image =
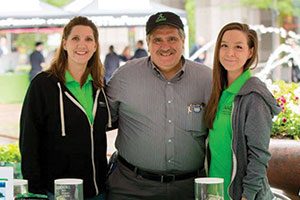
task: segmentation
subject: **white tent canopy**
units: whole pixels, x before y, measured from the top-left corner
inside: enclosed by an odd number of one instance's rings
[[[131,9],[140,9],[145,7],[149,7],[149,0],[125,0],[127,1],[113,0],[108,1],[106,0],[96,0],[98,1],[90,0],[76,0],[65,6],[65,8],[64,9],[68,11],[74,12],[75,11],[77,12],[83,9],[85,9],[90,7],[93,5],[97,4],[96,9],[99,9],[100,5],[102,10],[124,10],[126,7],[126,10],[129,4],[131,7]]]
[[[13,31],[13,29],[23,29],[27,28],[31,29],[40,28],[46,28],[61,27],[68,23],[71,18],[75,16],[81,15],[89,17],[99,27],[144,27],[150,15],[163,11],[169,11],[178,14],[181,18],[185,27],[186,36],[188,36],[188,29],[186,16],[186,12],[183,10],[170,7],[147,0],[75,0],[73,1],[62,9],[50,5],[39,1],[40,0],[9,0],[4,4],[0,6],[0,30],[9,31]],[[188,51],[188,39],[186,39],[186,51]]]
[[[31,27],[45,27],[57,24],[54,20],[67,18],[68,19],[63,21],[59,23],[65,23],[72,14],[64,10],[48,4],[37,0],[7,0],[4,4],[0,6],[0,29],[24,28]]]
[[[47,27],[62,26],[69,21],[69,19],[75,16],[80,15],[88,16],[100,26],[102,27],[111,26],[144,26],[146,21],[150,15],[160,11],[170,11],[179,15],[186,26],[187,23],[185,11],[149,1],[150,0],[75,0],[68,5],[61,9],[39,1],[40,0],[10,0],[0,6],[0,29],[24,28],[33,27]]]
[[[30,18],[37,17],[43,18],[67,16],[71,15],[71,13],[59,8],[46,3],[42,2],[38,0],[8,0],[0,6],[0,18],[1,20],[10,18],[11,19],[17,18],[20,19]]]
[[[187,25],[186,15],[185,11],[149,1],[150,0],[76,0],[64,7],[64,10],[70,12],[75,13],[78,15],[82,15],[91,17],[97,24],[99,26],[144,26],[147,20],[150,15],[160,11],[169,11],[173,12],[177,14],[181,17],[184,24]]]

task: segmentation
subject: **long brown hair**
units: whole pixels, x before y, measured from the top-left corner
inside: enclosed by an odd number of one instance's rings
[[[70,22],[64,27],[63,32],[62,38],[60,46],[56,51],[55,57],[51,63],[50,68],[46,71],[57,77],[61,82],[65,82],[65,72],[67,67],[68,57],[67,51],[63,47],[63,41],[67,39],[71,32],[74,26],[81,25],[90,27],[92,29],[96,44],[96,50],[93,55],[88,62],[86,69],[80,81],[81,87],[85,82],[90,73],[93,79],[93,83],[96,88],[102,88],[104,85],[103,77],[104,79],[104,68],[100,59],[99,35],[96,25],[92,21],[85,17],[81,16],[77,16],[70,20]]]
[[[237,30],[243,32],[246,36],[248,40],[247,45],[248,43],[248,48],[253,50],[253,56],[247,60],[244,66],[244,71],[248,69],[253,65],[252,69],[256,68],[258,61],[258,41],[257,34],[254,30],[250,29],[248,25],[240,23],[234,22],[226,25],[222,28],[218,35],[215,47],[214,55],[213,68],[213,83],[211,96],[209,101],[204,115],[204,119],[207,126],[211,129],[213,128],[213,122],[215,118],[220,97],[223,90],[227,85],[228,82],[227,77],[227,72],[220,62],[219,57],[219,53],[221,45],[222,38],[225,32],[229,30]]]

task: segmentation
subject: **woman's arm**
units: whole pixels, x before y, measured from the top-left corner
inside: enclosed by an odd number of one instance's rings
[[[20,121],[20,144],[21,160],[22,174],[24,178],[28,180],[29,192],[33,193],[37,193],[41,194],[46,192],[42,190],[41,177],[41,172],[39,160],[44,158],[42,158],[39,153],[40,151],[39,149],[42,142],[41,139],[41,132],[43,121],[44,120],[42,116],[43,111],[41,90],[42,86],[40,85],[34,80],[31,84],[28,90],[23,104]]]
[[[254,199],[256,195],[261,189],[263,180],[266,175],[266,169],[271,156],[268,150],[269,146],[271,129],[272,125],[272,116],[270,108],[261,96],[257,94],[253,93],[250,97],[249,101],[245,126],[245,135],[247,143],[247,157],[248,163],[246,173],[246,175],[243,179],[243,196],[250,200]]]

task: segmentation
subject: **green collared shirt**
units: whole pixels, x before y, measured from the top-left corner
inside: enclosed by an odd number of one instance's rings
[[[230,86],[223,91],[218,105],[218,109],[216,115],[213,125],[213,129],[209,130],[209,146],[211,154],[211,161],[209,171],[209,177],[219,177],[224,178],[224,194],[225,200],[229,200],[228,189],[230,183],[232,167],[232,147],[231,149],[232,141],[232,130],[231,119],[233,102],[235,97],[238,93],[242,87],[251,76],[250,70],[247,70],[239,76]]]
[[[81,105],[84,109],[91,124],[93,124],[94,117],[93,116],[93,101],[92,79],[91,75],[88,75],[88,77],[86,81],[83,85],[81,89],[80,84],[80,83],[75,80],[72,76],[68,70],[65,74],[66,86],[70,91],[76,98]]]

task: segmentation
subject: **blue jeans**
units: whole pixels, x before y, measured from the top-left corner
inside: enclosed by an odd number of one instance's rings
[[[100,194],[100,195],[90,198],[85,198],[85,200],[105,200],[105,194]],[[54,195],[53,193],[48,192],[47,195],[49,200],[55,200]]]

